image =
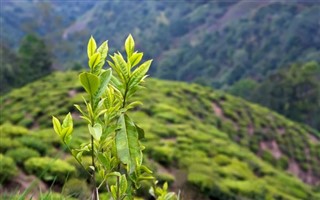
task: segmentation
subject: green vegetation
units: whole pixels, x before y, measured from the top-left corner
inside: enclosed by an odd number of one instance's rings
[[[55,159],[47,157],[42,157],[40,158],[31,158],[26,161],[25,160],[24,166],[26,171],[30,174],[34,174],[40,178],[45,181],[49,181],[50,182],[55,181],[61,184],[63,183],[76,172],[74,167],[64,161],[59,159]]]
[[[2,184],[4,182],[12,180],[10,179],[17,175],[18,171],[18,170],[13,159],[9,157],[5,156],[2,154],[0,154],[0,183]]]
[[[137,95],[138,99],[143,101],[144,105],[133,110],[129,114],[145,132],[145,138],[142,142],[146,147],[144,152],[147,160],[158,163],[151,168],[160,173],[176,177],[173,181],[174,188],[181,189],[181,198],[187,195],[194,199],[198,198],[199,191],[208,198],[228,199],[237,197],[254,198],[315,199],[319,198],[309,185],[304,184],[301,180],[315,184],[319,179],[320,144],[320,133],[307,126],[293,122],[267,109],[219,91],[193,84],[148,79],[145,85],[146,89],[139,91]],[[22,113],[33,121],[30,127],[38,127],[42,130],[36,130],[21,134],[8,133],[0,136],[6,138],[17,138],[13,141],[19,141],[27,134],[47,145],[46,155],[58,156],[57,152],[52,154],[54,147],[60,148],[51,130],[45,130],[51,127],[51,123],[47,121],[53,115],[63,118],[65,113],[70,111],[74,119],[80,118],[72,104],[79,104],[84,100],[80,97],[85,94],[81,84],[75,78],[78,72],[58,72],[3,96],[1,108],[3,117],[0,118],[2,125],[21,132],[22,128],[17,128],[4,122],[20,124],[23,119],[17,120],[11,113]],[[74,138],[70,145],[76,147],[90,138],[86,130],[85,124],[76,120],[74,124]],[[298,166],[299,174],[289,175],[285,172],[294,163]],[[264,151],[271,152],[270,163],[260,159]],[[77,173],[73,177],[83,180],[89,178]],[[191,184],[191,193],[186,193],[185,188]],[[169,177],[160,178],[161,179],[169,181]],[[164,151],[166,156],[154,156],[163,155]],[[19,146],[24,145],[20,141]],[[46,99],[41,98],[46,95]],[[312,176],[307,175],[312,172]]]
[[[61,63],[60,68],[77,68],[86,66],[86,58],[83,54],[82,50],[85,45],[85,40],[92,34],[99,39],[106,37],[113,41],[114,50],[121,47],[121,42],[126,36],[128,32],[133,32],[137,39],[137,44],[143,48],[146,58],[155,58],[154,66],[151,70],[152,76],[168,79],[191,81],[223,88],[245,78],[252,78],[259,81],[264,79],[271,73],[283,66],[297,62],[320,61],[318,14],[320,10],[320,6],[317,2],[287,1],[280,2],[210,1],[203,1],[199,2],[183,0],[185,1],[145,1],[142,5],[129,1],[95,2],[56,4],[49,2],[30,3],[27,7],[22,4],[4,4],[3,37],[8,47],[18,43],[21,38],[22,33],[26,28],[44,35],[47,42],[56,58],[55,62]],[[31,16],[45,20],[31,20],[27,24],[24,19]],[[107,22],[104,26],[97,26],[100,21]],[[12,26],[12,19],[17,26]]]
[[[28,159],[34,157],[38,157],[41,155],[35,150],[31,149],[27,147],[23,147],[19,148],[11,149],[6,152],[6,156],[8,156],[12,158],[16,163],[16,164],[21,165]]]
[[[43,39],[42,39],[37,36],[32,34],[33,35],[26,35],[23,39],[19,48],[18,53],[14,53],[11,49],[1,44],[0,49],[1,59],[3,59],[1,65],[1,75],[0,77],[1,81],[0,93],[11,91],[9,90],[13,88],[20,86],[33,81],[48,74],[52,71],[51,64],[52,63],[50,54]]]
[[[139,64],[144,54],[135,50],[135,42],[130,34],[124,44],[127,60],[124,59],[121,53],[115,53],[108,61],[108,41],[103,42],[98,48],[93,36],[90,37],[87,47],[87,53],[89,60],[89,72],[82,72],[79,76],[79,81],[86,92],[89,100],[83,99],[86,110],[76,103],[75,106],[82,115],[80,117],[86,121],[88,128],[89,140],[80,144],[78,148],[73,148],[69,146],[73,136],[73,118],[69,111],[62,123],[56,117],[52,116],[53,127],[63,143],[70,151],[75,159],[85,172],[90,175],[90,180],[93,200],[99,200],[99,190],[105,183],[105,187],[114,200],[133,200],[137,190],[141,187],[141,182],[145,182],[149,181],[153,192],[151,194],[158,200],[175,200],[180,199],[173,193],[167,193],[168,184],[164,183],[163,189],[156,186],[157,182],[150,169],[143,165],[143,156],[142,151],[145,147],[141,144],[140,140],[144,138],[144,131],[128,116],[127,111],[135,108],[142,103],[139,101],[131,101],[134,94],[141,88],[141,84],[144,80],[151,64],[152,59]],[[89,152],[91,155],[91,163],[88,169],[82,163],[83,154]],[[79,198],[81,188],[78,189],[78,194],[73,188],[66,191],[67,194],[71,193],[76,193]],[[106,70],[102,69],[106,60],[111,68]],[[67,188],[74,183],[69,183]],[[99,174],[98,180],[96,174]],[[27,171],[28,166],[26,162]]]
[[[261,83],[254,83],[249,80],[242,80],[234,85],[230,91],[233,94],[238,95],[244,98],[268,107],[286,116],[291,119],[308,124],[316,129],[320,130],[320,119],[318,116],[320,112],[320,64],[315,62],[311,62],[301,65],[294,65],[284,68],[269,76]]]

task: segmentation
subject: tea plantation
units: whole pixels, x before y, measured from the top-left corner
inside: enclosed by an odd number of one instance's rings
[[[146,138],[143,142],[145,146],[146,164],[152,168],[161,182],[167,181],[172,191],[181,191],[182,199],[312,199],[320,199],[320,133],[308,126],[291,121],[280,115],[267,109],[219,91],[194,84],[147,79],[144,90],[136,97],[145,104],[130,114],[145,131]],[[55,115],[61,119],[69,110],[75,120],[75,130],[72,145],[76,147],[90,135],[73,104],[81,104],[82,100],[83,90],[77,78],[79,72],[58,72],[15,90],[1,97],[1,107],[0,172],[1,182],[0,191],[2,199],[14,199],[23,196],[46,199],[88,199],[90,192],[87,182],[89,179],[62,145],[52,129],[51,116]],[[147,183],[138,192],[139,197],[145,199],[150,198]],[[103,188],[100,199],[109,199]],[[83,158],[83,166],[89,166],[89,160]]]

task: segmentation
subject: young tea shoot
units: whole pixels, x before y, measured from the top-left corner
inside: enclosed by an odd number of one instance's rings
[[[126,54],[125,58],[120,52],[108,56],[108,41],[104,42],[98,47],[94,38],[90,37],[87,48],[88,62],[89,69],[79,75],[79,80],[87,95],[83,99],[83,105],[74,105],[81,114],[81,118],[87,123],[90,140],[82,144],[77,148],[72,148],[70,144],[73,134],[73,121],[72,116],[69,112],[61,123],[54,115],[52,119],[54,129],[63,143],[71,152],[76,161],[81,165],[90,177],[91,181],[92,196],[92,200],[99,200],[99,189],[104,186],[113,200],[130,200],[134,198],[136,191],[141,185],[142,180],[151,182],[150,194],[159,200],[175,200],[179,198],[176,194],[169,192],[167,182],[161,187],[156,186],[157,182],[151,170],[143,164],[143,149],[145,148],[140,141],[144,136],[144,130],[137,125],[129,115],[128,111],[142,104],[140,101],[133,101],[132,98],[139,90],[143,88],[141,84],[146,79],[152,60],[142,61],[143,53],[135,51],[135,43],[133,38],[130,34],[126,39],[124,47]],[[85,167],[82,162],[82,156],[89,153],[91,156],[91,166]],[[102,177],[102,181],[97,182],[96,176]],[[108,69],[103,68],[105,64],[108,64]]]

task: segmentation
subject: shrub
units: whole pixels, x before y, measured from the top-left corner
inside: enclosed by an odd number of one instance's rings
[[[17,175],[18,174],[18,170],[12,158],[5,156],[2,154],[0,154],[0,183],[5,182],[9,180],[13,177]]]
[[[165,146],[157,146],[159,147],[154,147],[153,151],[151,153],[153,158],[160,163],[167,166],[171,164],[173,160],[173,158],[174,150],[172,148]]]
[[[42,141],[37,138],[33,137],[28,137],[24,136],[20,138],[19,137],[19,141],[24,145],[31,148],[36,150],[42,155],[43,155],[47,152],[48,148],[48,145]]]
[[[160,184],[161,182],[161,184],[167,182],[168,184],[172,184],[175,180],[175,178],[172,174],[164,172],[162,173],[160,173],[156,175],[156,177]]]
[[[281,169],[287,170],[285,169],[287,169],[289,164],[287,163],[289,162],[287,157],[283,156],[281,156],[280,159],[277,160],[277,166]]]
[[[28,134],[29,131],[26,128],[18,126],[13,126],[13,125],[9,123],[5,123],[0,126],[0,130],[1,136],[18,136]]]
[[[5,153],[7,150],[17,148],[22,146],[22,145],[19,141],[5,137],[1,137],[0,140],[0,153]]]
[[[30,158],[34,157],[38,157],[41,155],[38,152],[32,149],[25,147],[19,147],[21,148],[13,149],[12,149],[6,152],[6,156],[8,156],[10,157],[19,165],[23,164],[23,162]]]
[[[76,199],[85,200],[90,198],[90,190],[87,185],[85,181],[83,180],[72,178],[65,183],[63,187],[62,192],[63,195],[76,198]]]
[[[47,157],[41,157],[37,158],[31,158],[26,161],[25,161],[24,165],[26,170],[29,174],[34,174],[43,180],[48,181],[53,181],[55,178],[58,183],[62,183],[69,177],[73,175],[76,171],[75,167],[62,160],[58,159],[55,159]]]
[[[271,152],[267,150],[265,150],[264,152],[263,150],[262,159],[265,160],[270,163],[275,163],[276,161],[276,160],[273,156]]]
[[[214,158],[214,162],[218,164],[220,166],[225,166],[231,163],[230,159],[226,156],[224,155],[220,155],[222,154],[215,156]]]

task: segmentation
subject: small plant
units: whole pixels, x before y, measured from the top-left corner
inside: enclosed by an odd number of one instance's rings
[[[151,170],[146,166],[142,164],[143,158],[142,150],[145,148],[140,141],[144,136],[144,132],[129,116],[126,112],[143,103],[137,101],[133,101],[132,97],[142,88],[141,84],[145,79],[152,60],[146,61],[140,64],[144,53],[135,51],[135,43],[133,38],[130,34],[125,41],[126,60],[119,52],[108,58],[108,41],[103,42],[98,48],[93,37],[89,39],[87,50],[89,61],[89,71],[80,74],[79,79],[87,94],[86,98],[82,98],[85,106],[75,105],[82,115],[81,118],[87,122],[88,126],[88,132],[91,136],[88,142],[81,144],[79,148],[73,149],[69,145],[72,139],[73,125],[72,115],[69,112],[61,124],[57,118],[53,117],[53,124],[55,132],[58,134],[64,144],[68,147],[76,161],[84,168],[91,178],[92,199],[95,200],[99,199],[98,190],[102,187],[106,188],[113,200],[133,199],[137,189],[140,187],[142,181],[150,181],[153,185],[151,194],[158,200],[173,200],[179,198],[173,193],[166,192],[168,187],[166,182],[162,188],[156,186],[157,182]],[[91,154],[91,164],[88,168],[82,165],[82,155],[86,152]],[[107,69],[102,69],[106,61],[111,68]],[[97,186],[97,175],[102,178]]]

